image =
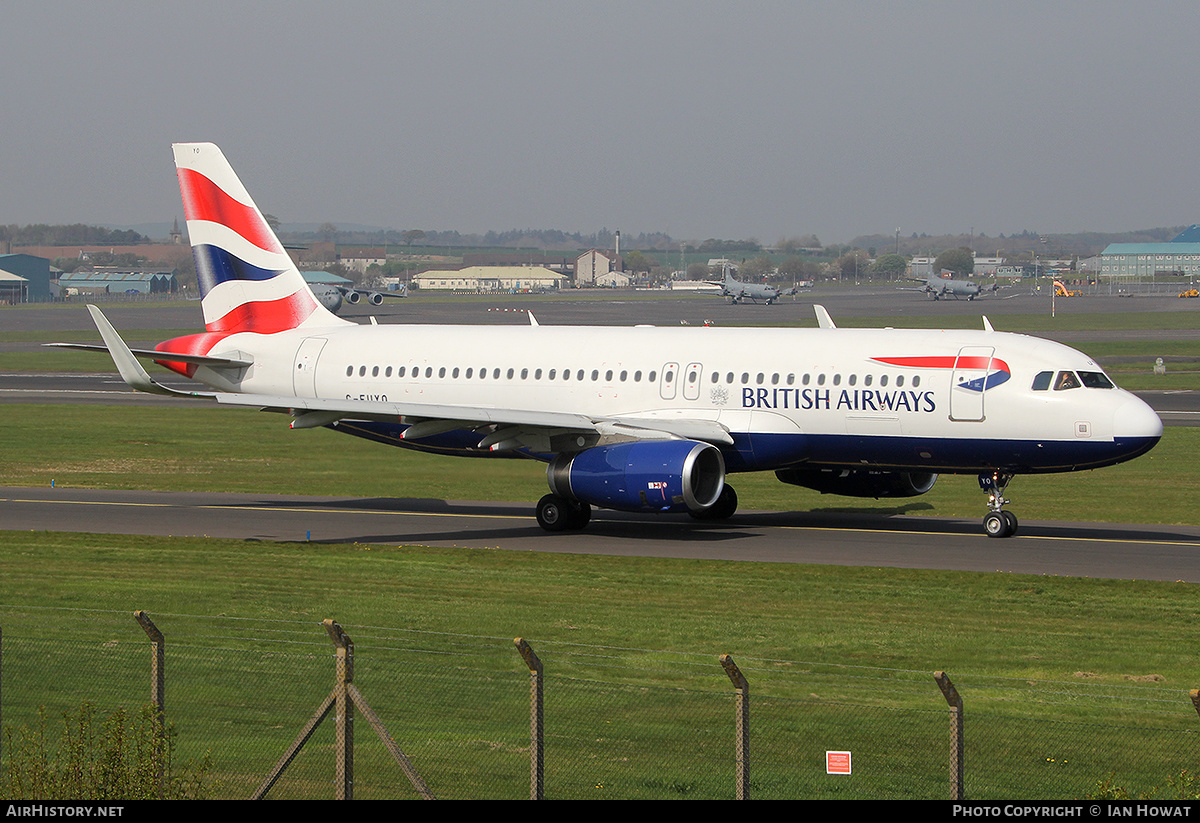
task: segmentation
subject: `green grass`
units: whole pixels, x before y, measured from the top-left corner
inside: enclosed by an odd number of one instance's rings
[[[931,672],[947,670],[966,696],[971,797],[1077,797],[1108,775],[1115,755],[1124,785],[1153,786],[1188,761],[1163,735],[1195,722],[1185,693],[1196,681],[1191,657],[1200,609],[1194,585],[951,572],[502,552],[491,550],[0,532],[0,623],[4,624],[6,725],[32,718],[41,703],[73,710],[84,697],[106,709],[139,700],[146,686],[149,648],[131,613],[145,608],[167,636],[168,715],[180,730],[180,759],[213,755],[215,796],[247,796],[332,686],[331,649],[317,623],[328,616],[340,621],[356,642],[356,683],[440,797],[521,797],[527,782],[528,678],[510,638],[526,637],[546,664],[550,797],[729,797],[731,790],[731,689],[716,660],[731,653],[752,683],[756,797],[945,797],[946,715]],[[275,797],[328,797],[331,762],[328,722]],[[400,780],[363,723],[358,734],[358,797],[404,796]],[[817,777],[821,750],[853,748],[859,777],[835,784]],[[1141,730],[1117,746],[1096,741],[1131,724]],[[1071,774],[1047,770],[1047,756],[1070,761]]]

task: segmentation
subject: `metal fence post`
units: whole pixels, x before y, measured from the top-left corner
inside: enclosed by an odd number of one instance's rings
[[[353,800],[353,730],[354,708],[347,689],[353,683],[353,661],[354,649],[353,642],[333,619],[325,619],[323,624],[336,649],[336,683],[334,692],[335,708],[335,741],[336,773],[335,800]]]
[[[720,660],[721,664],[735,687],[736,695],[736,739],[735,748],[737,767],[736,799],[743,800],[748,799],[749,775],[749,683],[729,655],[721,655]]]
[[[156,777],[160,795],[162,790],[165,764],[163,748],[166,740],[165,699],[165,637],[143,610],[138,610],[133,615],[151,640],[152,647],[151,668],[151,702],[155,708],[153,749],[156,766]]]
[[[543,800],[544,784],[543,669],[542,663],[536,654],[523,638],[515,638],[514,643],[519,653],[529,669],[531,681],[530,702],[530,800]]]
[[[950,734],[951,738],[950,755],[951,800],[961,801],[964,796],[963,779],[964,775],[963,760],[964,749],[963,728],[963,700],[944,671],[934,672],[934,677],[950,708]]]
[[[149,637],[152,645],[151,674],[151,701],[155,707],[161,721],[165,716],[165,637],[151,620],[145,611],[139,610],[134,613],[134,617]]]

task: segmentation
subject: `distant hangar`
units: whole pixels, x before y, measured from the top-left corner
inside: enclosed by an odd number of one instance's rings
[[[61,274],[59,284],[64,293],[88,294],[93,293],[129,293],[148,294],[173,293],[179,289],[174,269],[146,268],[98,268],[92,271],[80,271]]]

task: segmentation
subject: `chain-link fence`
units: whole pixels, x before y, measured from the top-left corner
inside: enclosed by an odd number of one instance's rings
[[[512,640],[373,626],[343,626],[347,648],[339,650],[334,629],[322,622],[149,615],[164,638],[162,692],[156,687],[152,640],[130,613],[0,608],[0,722],[6,731],[0,765],[5,775],[13,764],[12,731],[37,725],[40,709],[51,720],[76,711],[87,700],[99,713],[161,701],[174,735],[176,765],[206,761],[204,795],[221,798],[328,799],[348,786],[354,799],[405,798],[473,799],[792,798],[952,798],[958,790],[967,800],[1083,798],[1109,779],[1134,793],[1147,792],[1195,766],[1200,721],[1189,694],[1152,683],[1105,685],[986,678],[950,672],[943,682],[963,698],[960,714],[931,673],[787,660],[741,659],[735,649],[693,653],[590,646],[525,638],[540,673]],[[354,718],[349,735],[337,720],[343,710]]]

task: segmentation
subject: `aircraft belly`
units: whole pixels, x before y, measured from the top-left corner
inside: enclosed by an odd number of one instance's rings
[[[972,473],[1000,468],[1017,473],[1046,473],[1103,467],[1127,460],[1146,452],[1158,441],[1158,437],[1136,437],[1113,440],[1063,439],[1006,439],[986,437],[942,437],[810,434],[807,438],[810,452],[809,466],[862,467],[930,471],[944,473]]]

